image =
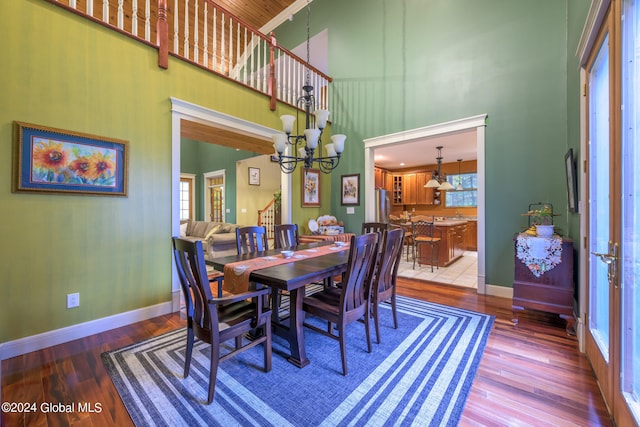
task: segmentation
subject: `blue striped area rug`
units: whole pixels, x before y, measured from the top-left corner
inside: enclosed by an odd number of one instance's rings
[[[347,331],[347,357],[349,372],[347,376],[342,375],[338,342],[305,329],[306,350],[311,363],[301,370],[286,361],[287,344],[275,335],[273,339],[273,369],[268,374],[262,370],[262,347],[258,346],[222,363],[219,368],[215,397],[212,405],[206,405],[208,377],[208,346],[196,341],[190,376],[183,378],[186,329],[178,330],[102,355],[104,363],[135,425],[194,426],[198,425],[217,426],[378,426],[395,425],[452,426],[457,424],[460,418],[494,321],[492,316],[398,296],[399,328],[394,330],[390,307],[385,303],[381,312],[382,344],[377,344],[373,335],[373,353],[367,353],[364,326],[360,321],[350,325]]]

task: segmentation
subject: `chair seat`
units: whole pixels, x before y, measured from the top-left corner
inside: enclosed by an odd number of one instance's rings
[[[417,242],[437,242],[441,241],[441,238],[435,237],[419,236],[415,238],[416,243]]]
[[[255,315],[256,305],[250,301],[241,301],[235,303],[219,306],[218,309],[219,322],[224,324],[229,327],[243,322],[247,320],[251,320]]]
[[[322,312],[327,313],[332,313],[337,317],[340,310],[339,304],[342,290],[339,288],[334,288],[332,287],[303,298],[303,310],[307,312],[314,313]]]

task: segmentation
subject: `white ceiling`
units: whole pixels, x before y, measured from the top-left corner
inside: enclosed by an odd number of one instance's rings
[[[437,151],[436,147],[443,146],[441,153],[443,158],[442,163],[453,163],[460,159],[464,161],[477,159],[477,152],[476,129],[458,132],[438,136],[430,137],[420,140],[397,144],[374,149],[375,165],[386,169],[393,170],[436,164]]]

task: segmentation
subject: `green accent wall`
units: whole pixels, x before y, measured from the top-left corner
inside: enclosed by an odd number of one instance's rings
[[[7,1],[0,16],[0,39],[4,40],[0,105],[0,201],[2,210],[0,254],[0,343],[165,302],[171,300],[171,96],[275,129],[281,128],[279,116],[293,110],[280,104],[272,113],[268,98],[170,56],[168,71],[157,67],[157,50],[40,0]],[[300,208],[300,171],[293,174],[293,221],[304,225],[307,220],[329,212],[344,220],[347,230],[357,231],[364,216],[364,202],[347,217],[339,199],[340,174],[363,173],[363,139],[484,113],[489,115],[486,149],[487,185],[487,283],[510,287],[513,277],[513,234],[525,223],[520,215],[532,201],[550,201],[562,215],[561,224],[577,234],[577,215],[567,213],[563,159],[568,147],[578,148],[578,72],[574,49],[589,5],[588,0],[325,0],[312,2],[312,35],[326,26],[329,30],[329,73],[333,77],[331,107],[334,133],[347,133],[346,152],[336,172],[322,178],[322,208]],[[129,195],[125,198],[52,194],[40,195],[11,193],[13,120],[128,140],[129,144]],[[295,46],[304,39],[304,21],[298,18],[276,31],[280,41]],[[66,310],[66,293],[80,292],[80,307]],[[431,161],[434,153],[416,153]]]
[[[586,0],[402,0],[324,0],[311,3],[311,35],[328,28],[329,75],[334,78],[329,95],[333,132],[348,134],[345,155],[332,179],[332,186],[339,185],[340,174],[361,173],[364,167],[363,139],[487,113],[486,144],[486,284],[512,287],[514,265],[513,235],[528,223],[522,215],[531,203],[550,202],[561,216],[556,220],[564,232],[575,238],[579,233],[577,215],[568,212],[565,181],[564,156],[569,147],[579,147],[579,74],[575,51],[590,2]],[[291,48],[303,42],[306,35],[306,10],[302,10],[292,22],[286,22],[275,32],[279,42]],[[356,207],[356,214],[346,216],[337,191],[332,196],[332,214],[345,219],[347,229],[358,230],[364,217],[364,206]],[[426,162],[433,162],[434,152],[415,153]]]
[[[236,161],[256,156],[257,154],[213,144],[181,138],[181,150],[180,167],[181,173],[190,173],[196,175],[196,186],[195,190],[196,204],[196,220],[204,220],[204,208],[203,203],[204,197],[203,174],[213,171],[225,170],[225,208],[231,211],[225,214],[225,221],[231,223],[236,223]]]

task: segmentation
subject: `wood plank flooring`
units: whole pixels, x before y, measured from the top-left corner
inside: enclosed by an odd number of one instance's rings
[[[566,336],[563,322],[551,315],[526,311],[520,317],[520,324],[516,327],[511,324],[511,299],[479,295],[474,290],[447,285],[437,285],[410,279],[398,278],[398,294],[494,315],[496,320],[461,420],[461,426],[612,426],[588,360],[578,351],[576,338]],[[2,412],[2,426],[131,426],[132,422],[103,366],[100,356],[102,352],[114,349],[185,326],[184,321],[177,313],[156,318],[2,361],[2,402],[36,402],[36,411],[19,414]],[[76,411],[43,413],[40,405],[58,403],[76,403]],[[100,412],[82,413],[77,412],[78,403],[100,404]]]

